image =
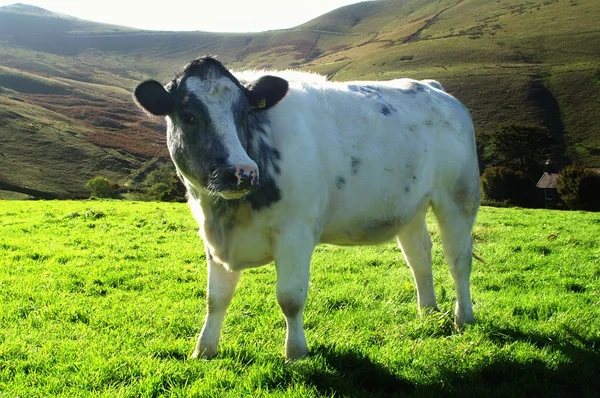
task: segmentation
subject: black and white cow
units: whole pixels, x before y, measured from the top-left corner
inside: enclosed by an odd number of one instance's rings
[[[190,207],[200,226],[199,233],[205,243],[208,268],[207,316],[192,357],[208,357],[216,354],[223,320],[242,270],[275,262],[277,274],[276,296],[287,323],[285,354],[290,359],[308,354],[302,318],[309,282],[310,261],[315,246],[321,243],[344,245],[378,244],[396,238],[412,271],[417,287],[419,309],[437,308],[432,275],[431,244],[425,221],[426,211],[431,207],[439,223],[445,255],[455,282],[457,298],[455,320],[458,326],[473,322],[470,288],[472,249],[471,232],[480,202],[479,175],[472,120],[466,108],[434,81],[396,80],[388,82],[328,82],[320,76],[296,72],[242,73],[236,77],[214,58],[203,57],[191,62],[166,87],[153,80],[143,82],[134,90],[137,103],[149,113],[167,118],[167,144],[172,158],[188,190]]]

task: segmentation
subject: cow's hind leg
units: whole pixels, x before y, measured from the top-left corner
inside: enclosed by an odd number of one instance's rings
[[[408,225],[404,226],[397,236],[397,240],[404,257],[412,272],[417,289],[417,293],[419,309],[421,313],[428,309],[437,310],[436,300],[433,283],[431,250],[432,245],[425,219],[426,214],[426,210],[422,210]]]
[[[472,230],[477,213],[479,197],[478,191],[474,190],[472,195],[461,200],[446,200],[433,203],[433,210],[439,223],[444,252],[447,261],[455,284],[456,293],[455,322],[460,329],[464,324],[473,323],[474,320],[470,294],[470,278],[472,262]]]
[[[207,250],[206,253],[208,269],[207,312],[204,325],[197,341],[196,347],[191,358],[210,357],[216,355],[218,347],[222,326],[227,309],[231,301],[239,279],[239,272],[229,271],[221,264],[215,261]]]

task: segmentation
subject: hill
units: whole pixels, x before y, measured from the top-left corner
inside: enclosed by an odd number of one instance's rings
[[[371,79],[386,80],[401,77],[438,79],[471,109],[478,134],[495,130],[500,123],[539,124],[551,130],[557,144],[555,156],[559,163],[575,162],[592,167],[600,166],[600,63],[600,31],[597,27],[600,11],[595,0],[532,0],[525,2],[514,0],[383,0],[355,4],[338,9],[292,29],[243,34],[229,34],[202,32],[153,32],[85,21],[26,5],[0,6],[0,97],[3,107],[0,134],[3,143],[19,137],[19,144],[44,152],[22,119],[6,116],[14,108],[39,117],[51,128],[43,130],[56,148],[84,145],[95,150],[86,153],[94,167],[80,168],[80,158],[64,150],[58,160],[19,150],[18,144],[3,147],[0,161],[0,189],[24,189],[26,180],[28,189],[62,197],[86,193],[80,182],[100,173],[110,174],[118,183],[127,184],[130,173],[155,157],[167,159],[161,121],[148,119],[134,107],[129,94],[139,81],[151,76],[165,82],[185,63],[202,54],[215,54],[231,68],[297,68],[327,74],[332,80]],[[18,175],[23,170],[43,169],[43,174],[31,172],[27,179]],[[103,167],[102,158],[109,157],[117,166]],[[59,190],[52,179],[65,189]]]

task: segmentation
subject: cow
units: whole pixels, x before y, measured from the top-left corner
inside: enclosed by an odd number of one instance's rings
[[[383,243],[395,238],[413,274],[420,312],[437,309],[432,273],[431,242],[426,223],[426,213],[431,207],[439,225],[444,252],[456,287],[455,322],[458,328],[474,321],[470,296],[470,279],[472,255],[472,230],[480,202],[479,175],[473,124],[468,110],[456,99],[431,83],[402,79],[385,82],[329,82],[317,75],[294,72],[246,72],[235,75],[214,57],[204,56],[192,61],[165,86],[155,80],[141,82],[134,91],[136,103],[149,114],[167,118],[167,148],[187,191],[191,210],[199,225],[199,234],[204,242],[208,269],[207,312],[192,358],[216,356],[224,317],[242,270],[275,262],[276,273],[276,298],[286,320],[285,356],[290,359],[302,357],[309,353],[303,327],[303,311],[308,292],[311,255],[319,243],[338,245],[367,245]]]

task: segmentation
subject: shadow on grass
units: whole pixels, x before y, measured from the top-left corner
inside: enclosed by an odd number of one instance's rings
[[[510,355],[505,356],[501,354],[490,358],[490,362],[468,369],[454,367],[453,362],[438,364],[435,370],[441,376],[433,383],[422,384],[405,379],[397,374],[391,369],[359,353],[339,350],[328,346],[320,346],[313,350],[312,355],[321,355],[325,361],[324,366],[299,371],[304,382],[315,387],[321,394],[350,397],[417,396],[432,397],[458,395],[477,396],[491,396],[598,397],[600,392],[600,338],[586,339],[567,329],[568,339],[557,340],[541,335],[524,333],[517,330],[496,329],[489,336],[490,340],[499,346],[504,346],[519,342],[530,344],[541,350],[556,351],[568,359],[557,364],[550,364],[537,360],[520,359]]]
[[[311,355],[321,355],[325,361],[325,369],[315,369],[303,372],[306,382],[314,386],[320,393],[328,395],[334,393],[338,396],[359,397],[387,396],[397,394],[410,394],[414,392],[415,385],[395,375],[382,365],[374,362],[362,354],[348,351],[343,352],[327,346],[320,346],[312,351]]]
[[[310,359],[288,363],[280,356],[258,355],[253,351],[226,349],[217,356],[218,366],[237,373],[243,378],[249,374],[250,387],[275,392],[293,391],[296,386],[303,385],[323,396],[350,397],[386,397],[393,396],[442,397],[446,396],[527,397],[533,396],[554,397],[600,397],[600,337],[586,338],[566,326],[553,336],[487,325],[481,337],[489,344],[492,353],[489,358],[478,356],[478,361],[470,361],[466,358],[458,364],[455,356],[449,357],[448,361],[430,361],[430,368],[407,369],[397,369],[382,363],[360,352],[333,346],[323,345],[312,348]],[[187,360],[180,351],[162,350],[156,357],[163,359],[181,361]],[[544,352],[546,360],[536,359],[539,352]],[[170,380],[169,389],[179,381]],[[206,362],[209,368],[216,366]],[[191,382],[186,378],[185,383]]]
[[[563,330],[568,337],[551,337],[540,334],[526,333],[519,330],[502,328],[496,329],[487,337],[500,347],[518,342],[526,343],[534,346],[539,350],[544,350],[562,354],[567,360],[554,365],[537,360],[529,360],[525,359],[521,362],[515,362],[512,358],[500,357],[490,364],[481,368],[466,377],[465,381],[473,384],[480,391],[487,386],[488,390],[495,391],[500,395],[504,392],[514,395],[524,396],[567,397],[573,396],[582,397],[597,397],[600,393],[600,337],[586,339],[570,328],[564,326]]]

